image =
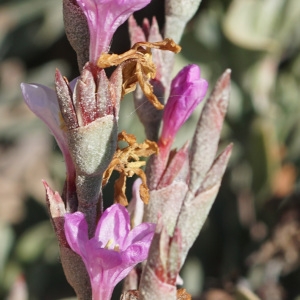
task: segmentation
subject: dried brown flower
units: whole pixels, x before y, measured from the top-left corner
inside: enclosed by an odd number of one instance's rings
[[[130,290],[125,293],[121,295],[121,300],[136,300],[140,299],[140,294],[138,290]],[[184,288],[182,288],[177,290],[177,294],[176,296],[177,300],[190,300],[192,299],[190,294],[188,294]]]
[[[184,288],[180,288],[182,289],[178,289],[177,292],[177,300],[191,300],[192,298],[190,294],[188,293],[187,292]]]
[[[128,51],[120,55],[104,53],[98,58],[97,66],[101,68],[106,68],[112,66],[116,66],[124,62],[122,71],[123,75],[123,81],[122,96],[123,96],[135,90],[137,82],[139,83],[145,95],[152,104],[158,109],[163,109],[164,107],[153,93],[153,87],[150,82],[150,79],[154,79],[156,74],[156,67],[152,60],[152,55],[151,48],[171,51],[177,53],[181,51],[181,47],[178,45],[171,39],[166,38],[162,41],[153,43],[149,42],[139,42],[133,45],[133,47]]]
[[[158,148],[156,143],[152,141],[147,140],[139,145],[136,141],[136,137],[132,134],[128,134],[123,130],[118,136],[118,142],[122,141],[126,142],[129,146],[122,148],[122,149],[118,147],[110,164],[105,172],[103,176],[103,186],[107,183],[114,169],[120,173],[120,177],[116,180],[114,189],[115,193],[114,198],[116,202],[121,204],[125,206],[129,204],[125,193],[126,189],[126,181],[127,177],[131,177],[135,174],[139,176],[142,180],[142,183],[140,187],[140,195],[142,200],[147,204],[149,200],[149,191],[146,180],[146,176],[144,172],[141,167],[145,165],[145,161],[140,161],[140,157],[147,157],[155,153],[158,153]]]

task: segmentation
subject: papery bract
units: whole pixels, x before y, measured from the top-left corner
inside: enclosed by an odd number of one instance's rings
[[[181,70],[173,80],[171,84],[171,90],[169,98],[164,110],[163,119],[163,127],[161,136],[159,142],[159,146],[163,145],[169,148],[173,141],[177,132],[184,123],[189,117],[197,106],[205,96],[207,90],[208,84],[206,80],[200,77],[200,68],[196,65],[188,65]]]
[[[65,234],[68,242],[73,251],[80,255],[86,267],[90,277],[93,293],[93,299],[98,300],[110,299],[113,290],[116,284],[125,277],[136,264],[146,259],[153,236],[155,228],[155,224],[149,223],[143,223],[136,227],[130,231],[130,221],[128,212],[124,207],[118,204],[114,204],[103,212],[96,229],[95,236],[90,239],[88,237],[88,227],[84,215],[80,212],[65,215]]]
[[[90,34],[90,61],[95,64],[101,53],[108,52],[113,35],[118,27],[125,22],[132,13],[143,8],[150,3],[150,0],[76,0],[78,5],[79,5],[87,18]]]

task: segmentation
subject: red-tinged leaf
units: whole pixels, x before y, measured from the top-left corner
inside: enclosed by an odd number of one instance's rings
[[[198,235],[208,215],[219,189],[223,175],[225,171],[232,149],[232,144],[230,144],[216,159],[207,174],[202,184],[197,193],[193,194],[189,190],[184,200],[182,208],[179,215],[178,221],[176,226],[181,230],[183,241],[182,245],[183,249],[182,263],[183,263],[188,252]]]
[[[157,230],[152,242],[149,252],[147,263],[142,274],[140,285],[140,299],[150,300],[153,299],[176,300],[176,279],[179,272],[181,253],[181,236],[177,230],[173,237],[170,237],[161,222],[157,227]]]
[[[186,162],[188,159],[188,143],[186,143],[183,148],[176,152],[176,150],[173,156],[172,155],[172,151],[169,158],[169,163],[167,167],[165,172],[161,178],[158,185],[157,189],[160,189],[169,185],[171,185],[174,180],[178,175],[186,164]]]
[[[67,128],[70,130],[77,128],[79,126],[74,106],[73,105],[72,96],[72,92],[66,80],[61,74],[59,70],[56,70],[55,79],[55,87],[58,99],[58,101],[64,122]]]
[[[79,126],[84,126],[94,121],[97,117],[96,95],[96,87],[95,80],[93,74],[93,66],[90,64],[86,64],[79,79],[78,79],[74,94],[77,99],[74,99],[74,103],[78,119]]]
[[[43,182],[46,192],[46,202],[52,223],[55,232],[59,242],[59,245],[66,247],[68,246],[64,232],[64,216],[66,212],[64,203],[58,192],[54,192],[44,180]]]
[[[217,151],[219,139],[224,119],[227,109],[229,101],[230,81],[230,70],[226,70],[218,81],[211,95],[207,101],[204,107],[197,125],[191,148],[190,166],[191,170],[189,188],[193,195],[200,187],[204,179],[214,160]]]
[[[109,80],[110,82],[110,88],[109,86],[110,94],[110,98],[111,106],[112,104],[114,110],[114,114],[116,117],[116,119],[118,119],[119,113],[121,96],[122,92],[122,85],[123,81],[122,72],[122,67],[120,66],[116,68],[116,69],[111,76]],[[99,110],[103,111],[102,107],[98,104]],[[109,111],[108,111],[107,113],[113,113]],[[99,91],[98,89],[98,93],[99,95]]]
[[[157,223],[158,218],[158,214],[161,214],[161,217],[169,235],[173,234],[175,226],[182,204],[184,198],[187,192],[188,188],[186,183],[182,182],[174,182],[168,186],[158,190],[154,190],[150,191],[150,197],[149,204],[145,208],[144,220],[148,222],[152,222]]]
[[[79,69],[81,71],[86,62],[89,61],[89,46],[90,38],[87,20],[81,8],[77,5],[75,1],[69,0],[63,0],[63,10],[65,30],[68,39],[71,45],[76,52],[77,53],[77,57]]]
[[[142,41],[146,41],[146,37],[144,31],[137,23],[133,15],[131,16],[130,16],[128,20],[129,32],[131,44],[132,47],[135,43]]]

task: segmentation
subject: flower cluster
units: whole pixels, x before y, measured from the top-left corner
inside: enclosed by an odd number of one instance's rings
[[[177,290],[176,285],[179,281],[179,273],[188,251],[199,233],[218,191],[231,151],[230,145],[220,155],[216,157],[219,137],[229,98],[230,71],[226,71],[221,77],[204,107],[190,148],[188,142],[179,150],[171,149],[177,133],[206,95],[209,83],[201,77],[200,68],[196,65],[189,65],[183,68],[171,82],[170,78],[175,54],[180,51],[178,31],[175,35],[171,25],[178,19],[181,34],[186,23],[197,9],[200,1],[188,0],[166,0],[166,16],[165,37],[161,36],[155,17],[151,25],[147,19],[140,28],[131,14],[149,4],[151,0],[64,0],[64,14],[67,35],[77,54],[80,68],[80,76],[70,82],[57,70],[55,76],[55,90],[36,84],[21,84],[22,90],[26,104],[49,128],[60,148],[65,160],[67,173],[65,186],[62,195],[53,191],[45,181],[48,208],[59,243],[62,264],[68,281],[74,289],[79,299],[110,300],[115,285],[125,278],[122,299],[191,299],[184,289]],[[137,112],[145,130],[147,138],[145,142],[139,144],[135,136],[119,129],[118,121],[121,101],[124,95],[133,91],[135,106],[142,106]],[[108,53],[113,36],[117,28],[130,17],[129,28],[132,48],[122,54]],[[114,185],[114,204],[105,210],[102,188],[112,180],[111,173],[117,170],[120,174]],[[133,199],[128,203],[126,194],[127,178],[135,175],[140,177],[133,186]],[[112,74],[108,79],[105,68],[116,66]],[[147,259],[137,272],[134,266]],[[128,145],[122,148],[117,142],[124,142]],[[151,156],[147,162],[140,158]],[[84,28],[88,28],[88,36]]]

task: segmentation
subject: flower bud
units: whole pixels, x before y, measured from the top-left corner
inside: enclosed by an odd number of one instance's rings
[[[77,175],[91,175],[102,174],[107,167],[116,149],[117,135],[117,124],[119,105],[121,94],[121,73],[118,68],[110,80],[114,80],[115,86],[107,79],[104,71],[97,68],[88,63],[84,68],[80,77],[77,81],[73,94],[66,79],[57,70],[56,75],[56,89],[60,110],[65,127],[69,150],[71,154],[76,170]]]
[[[163,147],[170,148],[177,132],[189,117],[204,97],[206,93],[208,85],[207,81],[200,77],[200,68],[196,65],[188,65],[179,72],[172,82],[170,95],[163,114],[163,128],[159,143],[160,148]]]

